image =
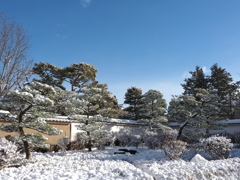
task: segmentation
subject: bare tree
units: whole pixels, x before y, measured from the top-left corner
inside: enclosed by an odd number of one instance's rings
[[[26,35],[24,30],[21,25],[17,23],[14,19],[7,18],[3,13],[0,13],[0,97],[4,97],[10,90],[14,89],[25,81],[27,76],[30,74],[30,70],[32,66],[32,60],[28,56],[27,52],[29,48],[29,36]]]

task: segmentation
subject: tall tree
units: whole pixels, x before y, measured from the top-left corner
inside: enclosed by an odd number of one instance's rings
[[[203,69],[198,66],[197,65],[195,71],[190,71],[191,77],[184,80],[186,82],[183,84],[181,84],[184,90],[184,93],[182,94],[189,95],[193,95],[194,91],[195,88],[199,88],[206,89],[207,91],[209,84],[209,79],[204,73]]]
[[[96,77],[97,70],[93,65],[84,63],[76,63],[66,67],[60,68],[56,66],[49,63],[39,62],[41,63],[36,63],[32,71],[40,77],[40,79],[33,79],[39,82],[45,83],[53,87],[59,87],[63,89],[67,89],[61,85],[65,82],[66,82],[70,83],[71,87],[71,91],[80,92],[81,92],[81,89],[94,82]]]
[[[127,104],[131,105],[124,109],[132,114],[129,115],[132,115],[133,119],[138,120],[140,117],[140,110],[142,106],[143,103],[142,98],[143,98],[142,91],[141,89],[134,87],[130,87],[132,88],[128,88],[126,93],[125,94],[125,99],[124,103]]]
[[[89,87],[82,89],[83,93],[83,94],[79,95],[78,100],[75,101],[75,107],[78,107],[78,112],[82,112],[83,115],[73,115],[73,118],[78,120],[81,124],[76,126],[83,131],[80,135],[81,139],[85,141],[88,147],[88,151],[92,151],[92,147],[95,145],[101,145],[97,143],[99,142],[107,136],[108,132],[102,129],[103,127],[103,116],[100,114],[106,113],[107,109],[101,109],[97,103],[96,102],[102,99],[101,92],[100,88]]]
[[[101,109],[108,108],[109,110],[107,114],[103,114],[104,117],[115,118],[119,117],[118,116],[118,102],[115,96],[112,96],[112,93],[108,91],[108,85],[106,84],[98,83],[98,81],[96,81],[89,86],[89,87],[98,88],[99,90],[99,92],[102,97],[102,98],[95,102],[98,104],[100,110]]]
[[[210,88],[216,90],[219,97],[223,105],[221,110],[221,114],[230,119],[234,116],[233,115],[234,109],[233,111],[234,96],[237,94],[239,86],[239,83],[234,83],[230,73],[225,70],[225,69],[218,66],[218,64],[214,64],[211,68],[210,84]]]
[[[39,79],[34,78],[34,80],[42,83],[47,84],[53,87],[58,87],[62,89],[65,89],[65,87],[63,87],[64,77],[62,73],[62,68],[60,68],[52,64],[48,63],[41,62],[39,63],[35,63],[33,68],[32,69],[32,73],[37,75],[41,78]]]
[[[55,93],[54,89],[48,85],[37,82],[30,82],[20,89],[11,91],[8,94],[5,99],[1,99],[0,108],[10,112],[9,114],[0,114],[1,118],[11,124],[2,124],[1,129],[2,131],[13,132],[19,132],[19,140],[23,143],[26,155],[26,159],[31,159],[30,147],[39,147],[44,146],[43,142],[47,139],[42,135],[38,134],[30,134],[25,132],[25,128],[33,129],[39,132],[50,135],[56,135],[62,132],[58,130],[45,122],[41,117],[46,117],[46,112],[49,107],[53,106],[52,98],[54,97]]]
[[[63,69],[63,74],[65,78],[65,81],[69,82],[71,85],[71,91],[80,92],[81,92],[81,89],[94,82],[96,77],[97,70],[93,65],[84,63],[76,63],[64,68]]]
[[[29,39],[21,25],[20,25],[13,19],[8,18],[2,13],[0,16],[0,97],[4,97],[9,91],[16,88],[24,82],[26,81],[26,77],[30,74],[30,70],[32,65],[32,61],[28,55],[29,43]]]
[[[179,122],[180,126],[177,139],[178,137],[178,140],[181,136],[185,127],[189,124],[193,127],[199,128],[200,127],[208,127],[214,123],[211,122],[213,122],[218,118],[220,105],[219,102],[219,98],[216,93],[214,91],[209,93],[207,90],[203,89],[195,89],[196,93],[195,91],[196,96],[190,95],[186,95],[174,96],[170,102],[170,104],[168,108],[168,118],[170,121],[174,121]]]
[[[162,93],[156,90],[150,90],[144,94],[143,97],[142,102],[143,100],[143,105],[141,109],[141,112],[144,119],[146,119],[146,121],[151,129],[153,127],[158,127],[162,126],[162,123],[167,121],[166,116],[165,118],[166,109],[167,105],[165,99],[163,99],[163,97]]]

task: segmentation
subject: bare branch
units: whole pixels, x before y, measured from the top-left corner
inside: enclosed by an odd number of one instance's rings
[[[0,97],[4,97],[10,90],[15,89],[18,85],[23,83],[28,75],[30,74],[30,70],[32,66],[32,60],[28,56],[27,52],[29,48],[29,37],[25,33],[21,25],[20,25],[13,19],[6,18],[3,12],[0,16]]]

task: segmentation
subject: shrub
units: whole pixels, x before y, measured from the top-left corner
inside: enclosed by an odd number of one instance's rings
[[[13,142],[9,141],[5,138],[0,138],[0,166],[5,166],[15,164],[21,159],[20,154],[18,150],[18,148]]]
[[[175,130],[169,130],[162,129],[153,131],[146,130],[145,133],[143,140],[146,146],[151,149],[157,149],[162,148],[162,147],[165,143],[176,139],[177,135],[177,131]]]
[[[119,140],[120,146],[133,146],[137,147],[141,144],[142,140],[140,135],[124,134],[119,134],[121,135],[116,135],[116,137],[115,138]]]
[[[78,150],[83,149],[87,146],[86,143],[87,143],[86,140],[83,139],[81,133],[77,133],[75,137],[76,140],[72,142],[70,142],[70,149],[73,150]]]
[[[227,139],[226,137],[220,136],[212,136],[206,139],[202,139],[201,142],[202,145],[204,149],[210,153],[214,159],[224,159],[229,157],[229,151],[232,149],[233,145],[231,142],[231,139]]]
[[[70,137],[64,136],[60,138],[58,144],[59,148],[60,147],[63,152],[65,152],[66,151],[70,141],[69,138]]]
[[[154,131],[146,131],[144,136],[143,139],[144,143],[148,148],[153,149],[157,149],[161,148],[161,139],[158,133]]]
[[[162,148],[165,152],[167,157],[172,160],[173,159],[179,159],[185,150],[187,146],[187,143],[183,141],[179,140],[171,140],[169,141],[165,141],[165,142],[162,147]]]
[[[163,149],[165,152],[167,157],[168,157],[171,159],[178,159],[182,155],[185,150],[187,146],[187,143],[180,140],[176,140],[177,135],[177,131],[175,130],[163,129],[159,129],[161,130],[150,131],[146,131],[144,138],[144,142],[147,147],[153,149]]]

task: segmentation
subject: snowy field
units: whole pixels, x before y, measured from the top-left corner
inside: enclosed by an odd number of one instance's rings
[[[17,168],[5,168],[0,171],[0,179],[3,180],[78,180],[139,180],[159,180],[163,179],[174,180],[193,180],[197,179],[202,180],[206,179],[207,180],[240,180],[240,150],[232,150],[231,153],[232,159],[209,161],[197,154],[190,161],[186,160],[179,160],[171,161],[166,158],[164,153],[160,150],[151,150],[142,148],[136,149],[138,153],[134,155],[128,154],[118,154],[114,155],[114,151],[118,151],[118,147],[108,147],[106,150],[89,152],[85,151],[69,151],[65,153],[33,153],[33,162]],[[185,159],[186,159],[193,155],[190,153],[185,155]]]

